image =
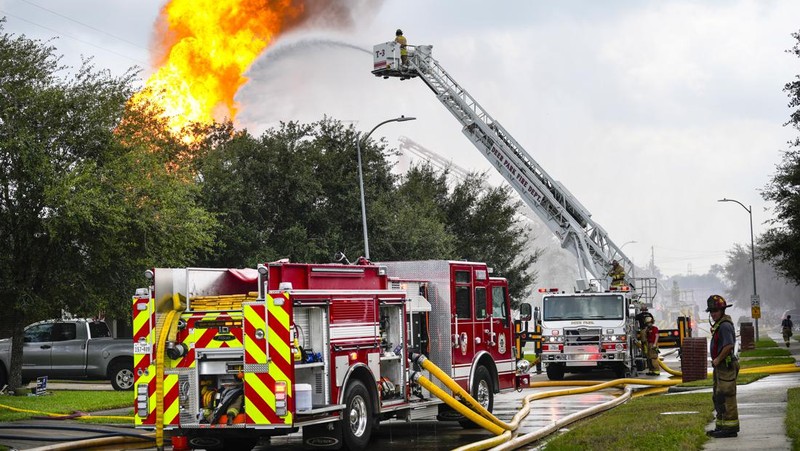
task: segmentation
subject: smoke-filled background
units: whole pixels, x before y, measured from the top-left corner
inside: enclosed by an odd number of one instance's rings
[[[736,243],[749,245],[748,214],[736,204],[716,202],[726,196],[752,206],[756,236],[771,215],[758,192],[768,181],[793,131],[782,126],[790,114],[782,87],[800,72],[797,59],[784,51],[794,43],[789,33],[797,31],[800,3],[790,1],[670,2],[655,1],[599,3],[590,0],[562,3],[511,1],[498,4],[473,0],[384,2],[360,1],[187,2],[189,14],[204,14],[226,4],[242,7],[229,10],[277,20],[269,34],[259,28],[269,20],[249,21],[258,30],[242,42],[263,46],[225,88],[233,88],[233,100],[224,98],[211,108],[212,118],[235,117],[235,124],[256,134],[285,120],[314,121],[326,116],[352,122],[365,133],[383,120],[405,114],[419,120],[386,125],[373,135],[396,146],[398,137],[405,136],[467,170],[489,171],[492,184],[503,181],[461,133],[459,125],[420,80],[386,80],[372,76],[371,46],[394,38],[395,29],[402,28],[410,44],[432,44],[434,57],[554,177],[563,183],[636,264],[644,267],[652,260],[664,274],[702,274],[726,259],[725,252]],[[53,38],[67,65],[79,66],[81,55],[94,57],[94,64],[120,74],[134,64],[142,68],[142,86],[159,72],[185,27],[170,28],[165,3],[104,2],[99,0],[0,0],[0,16],[7,16],[6,31],[46,39]],[[544,229],[537,241],[560,259],[545,258],[539,272],[541,285],[564,285],[575,260],[561,252]],[[209,22],[215,32],[230,32],[234,15]],[[200,78],[212,70],[209,61],[196,60]],[[182,75],[178,79],[190,90],[200,83]],[[281,11],[276,17],[263,10]]]

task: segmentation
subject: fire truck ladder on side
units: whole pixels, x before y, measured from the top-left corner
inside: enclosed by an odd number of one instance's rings
[[[397,46],[390,42],[375,46],[373,74],[384,78],[394,77],[404,79],[419,77],[434,93],[439,100],[463,126],[462,131],[467,137],[497,169],[528,205],[560,240],[562,247],[571,251],[577,258],[581,275],[588,273],[595,278],[605,277],[611,260],[617,259],[629,275],[633,269],[633,264],[611,240],[603,228],[592,220],[589,211],[579,203],[564,186],[549,175],[525,150],[502,125],[489,115],[468,92],[455,81],[431,55],[432,45],[417,46],[409,53],[407,66],[401,66]]]

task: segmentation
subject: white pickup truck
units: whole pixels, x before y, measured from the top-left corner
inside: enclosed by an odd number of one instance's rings
[[[115,390],[131,390],[133,385],[133,346],[132,339],[113,339],[106,322],[87,319],[69,319],[67,320],[45,320],[26,326],[24,334],[22,378],[23,382],[46,376],[51,379],[109,379]],[[7,384],[11,357],[11,338],[0,339],[0,388]]]

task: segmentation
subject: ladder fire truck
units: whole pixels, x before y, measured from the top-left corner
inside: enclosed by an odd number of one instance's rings
[[[612,260],[617,260],[628,274],[633,274],[634,264],[609,237],[605,230],[591,218],[591,214],[566,188],[543,169],[497,120],[492,117],[432,56],[432,45],[409,46],[407,64],[401,62],[399,45],[392,41],[373,46],[373,75],[384,78],[421,79],[460,123],[464,134],[500,173],[527,204],[560,240],[561,246],[576,255],[580,274],[589,277],[579,283],[580,300],[589,302],[572,302],[573,306],[583,308],[572,313],[565,323],[562,315],[552,314],[561,296],[549,291],[544,301],[542,315],[536,314],[537,333],[540,326],[543,349],[543,360],[553,378],[560,378],[567,370],[610,367],[620,374],[635,374],[645,360],[636,340],[637,331],[634,319],[642,306],[651,306],[658,287],[655,278],[627,279],[627,284],[610,296],[607,276]],[[589,306],[597,307],[605,299],[614,300],[613,312],[609,305],[609,316],[598,316],[589,310]],[[546,342],[552,342],[553,346],[543,347]],[[559,319],[548,322],[550,317]]]
[[[490,411],[497,391],[528,385],[527,361],[518,359],[506,279],[491,276],[487,264],[456,261],[422,261],[370,263],[362,259],[356,264],[305,264],[282,261],[261,265],[256,269],[156,268],[145,272],[150,284],[133,296],[136,427],[156,430],[157,442],[168,431],[174,443],[180,439],[199,447],[224,446],[228,449],[250,449],[261,436],[286,435],[302,428],[304,444],[315,448],[360,450],[367,447],[373,430],[381,420],[434,418],[459,421],[466,426],[473,424],[458,413],[463,405],[450,399],[443,402],[430,393],[437,390],[420,382],[421,376],[430,378],[430,372],[417,366],[427,360],[446,373],[482,407]],[[530,305],[522,313],[530,315]]]

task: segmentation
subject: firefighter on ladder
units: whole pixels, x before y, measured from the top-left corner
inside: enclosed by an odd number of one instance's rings
[[[408,62],[407,39],[403,35],[402,29],[396,29],[396,35],[395,42],[399,44],[400,48],[401,62],[402,66],[407,66]]]
[[[625,273],[624,269],[620,263],[616,260],[611,261],[611,268],[607,274],[612,279],[611,284],[612,287],[621,287],[625,285]]]

